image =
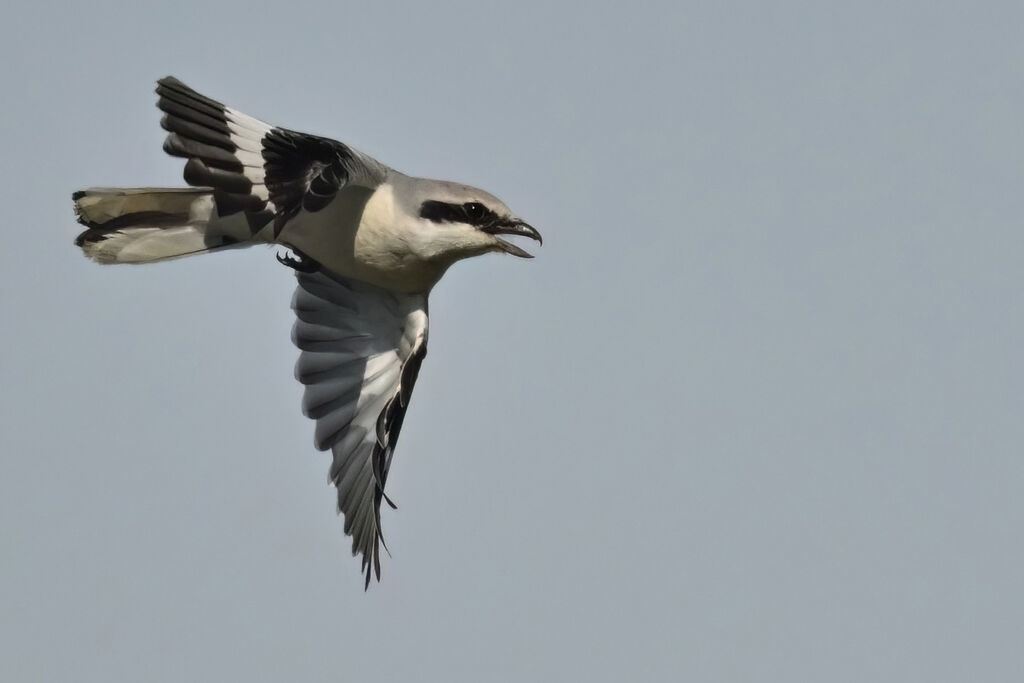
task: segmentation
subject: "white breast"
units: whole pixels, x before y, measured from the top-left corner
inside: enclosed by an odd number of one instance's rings
[[[286,224],[277,242],[298,249],[336,275],[353,278],[393,290],[412,293],[428,291],[443,273],[447,266],[424,261],[415,254],[411,246],[416,239],[415,224],[396,204],[392,186],[386,183],[375,190],[361,187],[349,187],[342,190],[335,200],[321,210],[313,213],[303,211]]]

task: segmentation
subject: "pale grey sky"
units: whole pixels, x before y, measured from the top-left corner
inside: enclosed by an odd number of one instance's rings
[[[6,240],[0,261],[4,353],[0,362],[0,680],[9,681],[900,681],[1018,680],[1024,671],[1024,420],[1023,180],[1024,8],[1013,2],[684,2],[637,4],[478,3],[180,2],[163,4],[14,2],[1,25],[4,160],[0,170]],[[457,265],[431,296],[431,343],[388,484],[400,510],[383,514],[389,547],[382,583],[365,592],[326,482],[328,458],[312,449],[312,424],[301,416],[290,335],[293,277],[264,248],[143,267],[100,268],[76,250],[70,192],[91,185],[181,185],[181,161],[164,156],[153,82],[167,74],[266,121],[340,139],[407,173],[469,182],[495,192],[545,234],[533,262],[492,256]]]

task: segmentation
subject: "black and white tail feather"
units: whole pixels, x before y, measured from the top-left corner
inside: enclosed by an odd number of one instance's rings
[[[77,218],[86,228],[75,241],[88,257],[100,263],[149,263],[259,243],[274,243],[286,223],[301,212],[319,212],[347,185],[375,188],[387,176],[388,168],[337,141],[273,127],[193,91],[170,76],[157,82],[158,106],[165,114],[161,123],[168,134],[163,148],[171,155],[186,158],[184,177],[191,188],[95,188],[73,194]],[[316,421],[315,446],[334,454],[329,478],[337,486],[339,512],[344,515],[344,531],[353,537],[353,554],[361,554],[367,587],[372,573],[380,579],[380,507],[390,465],[420,364],[426,352],[427,328],[426,294],[403,294],[320,272],[299,272],[293,305],[297,317],[292,338],[301,351],[295,374],[304,387],[303,412]]]

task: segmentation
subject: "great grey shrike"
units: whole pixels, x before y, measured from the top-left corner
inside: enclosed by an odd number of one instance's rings
[[[502,252],[525,258],[531,255],[500,236],[517,235],[541,241],[541,235],[493,195],[468,185],[406,176],[335,140],[272,126],[200,94],[172,76],[157,81],[158,106],[164,113],[161,126],[169,133],[163,147],[168,154],[187,159],[183,173],[189,188],[95,188],[73,193],[77,220],[87,228],[75,240],[87,257],[104,264],[148,263],[257,244],[279,244],[292,252],[277,259],[295,270],[298,282],[292,303],[297,318],[291,335],[300,352],[294,375],[305,387],[301,410],[315,421],[315,447],[334,454],[329,477],[337,488],[338,512],[344,515],[344,531],[353,537],[353,554],[361,554],[366,587],[373,573],[380,579],[380,503],[386,501],[385,484],[417,374],[427,350],[429,292],[453,262],[489,252]]]

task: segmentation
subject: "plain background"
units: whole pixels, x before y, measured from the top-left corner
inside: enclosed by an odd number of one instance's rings
[[[1024,9],[1012,2],[676,2],[657,4],[237,2],[113,3],[14,3],[1,26],[4,237],[0,266],[4,354],[0,358],[0,679],[7,681],[529,681],[1004,681],[1024,678],[1024,498],[1022,198],[1024,95]],[[547,238],[533,262],[492,255],[456,266],[433,292],[431,343],[388,486],[400,509],[385,512],[384,582],[365,593],[326,480],[328,457],[312,449],[312,424],[300,415],[290,338],[292,275],[262,248],[145,267],[100,268],[77,251],[70,193],[85,186],[181,185],[181,161],[164,156],[153,82],[168,73],[252,115],[292,128],[337,137],[407,173],[469,182],[497,193]]]

